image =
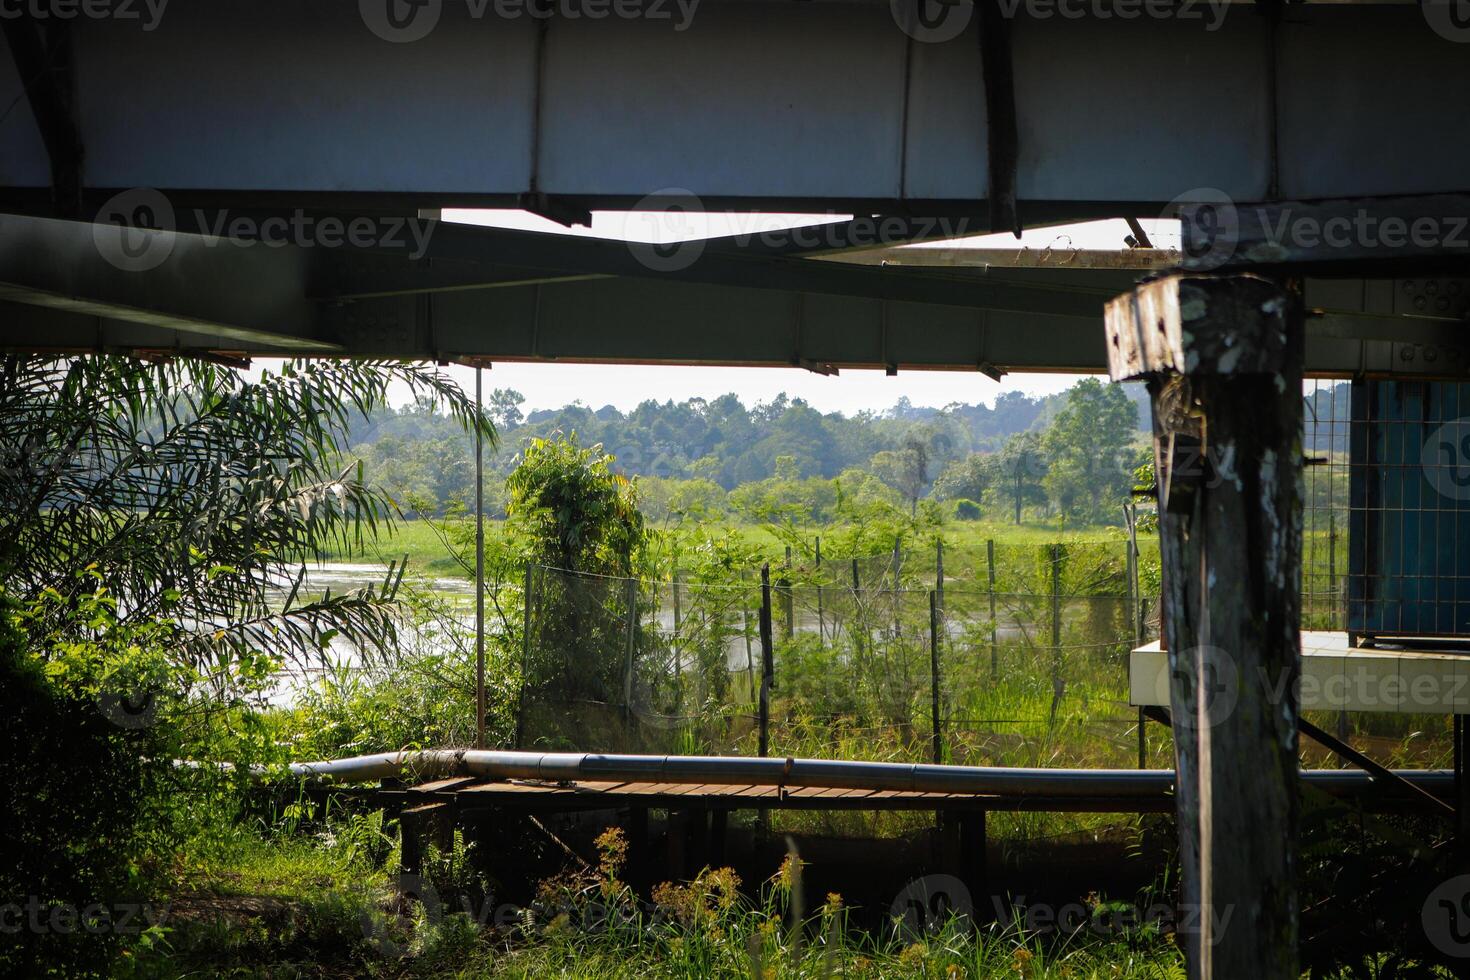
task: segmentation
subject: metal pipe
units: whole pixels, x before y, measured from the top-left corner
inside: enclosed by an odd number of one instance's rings
[[[1122,799],[1158,797],[1173,791],[1173,770],[1065,769],[957,766],[814,759],[629,755],[475,750],[430,750],[384,754],[290,765],[292,774],[349,781],[398,778],[407,773],[423,778],[467,775],[493,779],[530,779],[546,781],[599,781],[725,784],[961,793],[1018,797],[1085,798],[1101,796]],[[1373,786],[1371,774],[1357,770],[1301,770],[1302,782],[1329,793],[1345,793]],[[1398,774],[1423,789],[1449,791],[1454,774],[1445,770],[1397,770]]]

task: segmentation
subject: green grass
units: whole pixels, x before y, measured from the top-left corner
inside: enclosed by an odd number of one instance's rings
[[[963,554],[969,558],[955,568],[960,570],[977,560],[983,562],[987,539],[994,540],[998,549],[1018,547],[1040,547],[1054,543],[1083,542],[1122,542],[1124,531],[1116,527],[1064,527],[1058,522],[1031,521],[1019,526],[1005,523],[952,521],[944,526],[942,533],[951,552],[945,561],[953,562]],[[408,556],[411,570],[437,575],[467,575],[429,522],[421,520],[405,520],[367,540],[361,549],[332,549],[327,556],[331,561],[389,561]],[[740,522],[722,522],[719,527],[733,529],[744,542],[774,557],[782,553],[785,542],[766,525]],[[487,547],[493,548],[505,533],[505,521],[486,520]],[[1154,546],[1154,538],[1140,538],[1140,549],[1146,552]],[[919,560],[933,562],[927,547]],[[806,537],[814,538],[821,530],[813,529]]]
[[[240,831],[207,843],[208,856],[185,861],[174,882],[166,942],[128,952],[116,975],[156,977],[192,976],[610,978],[760,977],[775,980],[824,977],[1045,978],[1160,978],[1182,976],[1182,956],[1172,939],[1150,924],[1112,932],[1085,928],[1070,936],[1027,933],[1022,925],[958,919],[932,923],[933,928],[856,927],[840,895],[806,895],[799,862],[788,858],[767,881],[742,883],[729,869],[707,870],[689,883],[661,885],[639,897],[619,880],[626,844],[617,830],[598,838],[599,866],[565,873],[541,883],[537,901],[528,907],[502,906],[467,884],[477,879],[471,848],[428,857],[427,884],[443,900],[427,905],[396,896],[386,871],[397,855],[374,862],[348,842],[363,839],[364,816],[329,822],[315,835],[277,833],[268,840]],[[1091,898],[1083,915],[1104,915],[1114,907]]]

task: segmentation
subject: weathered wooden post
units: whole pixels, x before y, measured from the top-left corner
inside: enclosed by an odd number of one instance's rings
[[[1146,283],[1106,305],[1106,340],[1113,380],[1147,379],[1152,399],[1159,500],[1163,628],[1169,663],[1177,779],[1176,792],[1185,913],[1197,916],[1199,928],[1182,935],[1192,978],[1278,980],[1297,977],[1298,909],[1295,858],[1298,819],[1297,702],[1303,497],[1301,469],[1303,334],[1300,301],[1288,287],[1258,276],[1169,275]]]

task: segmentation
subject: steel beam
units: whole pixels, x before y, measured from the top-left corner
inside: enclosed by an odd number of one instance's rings
[[[131,350],[226,351],[235,354],[313,353],[418,358],[796,366],[825,371],[847,368],[1012,371],[1102,371],[1107,363],[1100,318],[1103,297],[1131,287],[1138,270],[1070,267],[956,268],[932,274],[785,257],[756,242],[715,242],[684,269],[652,270],[625,243],[436,224],[425,255],[413,260],[404,248],[274,246],[181,232],[155,232],[21,216],[0,216],[0,348],[9,351]],[[1386,375],[1464,377],[1470,374],[1470,344],[1459,343],[1470,281],[1442,279],[1307,281],[1309,372],[1320,376]]]
[[[236,205],[254,202],[530,206],[560,214],[618,206],[686,187],[709,205],[774,209],[987,213],[993,150],[978,20],[971,5],[955,4],[964,29],[943,42],[913,41],[879,0],[804,3],[704,0],[683,24],[671,0],[658,4],[670,18],[558,17],[550,21],[496,16],[502,5],[446,0],[413,8],[438,20],[422,39],[396,44],[369,30],[358,3],[302,4],[293,0],[218,0],[207,4],[168,4],[157,21],[83,17],[72,21],[75,99],[88,188],[99,192],[146,186]],[[1253,4],[1169,4],[1167,16],[1063,16],[1022,3],[1010,24],[1009,75],[1015,119],[1015,209],[1022,224],[1107,211],[1146,214],[1194,187],[1216,188],[1238,201],[1462,192],[1470,134],[1465,48],[1435,28],[1419,5],[1297,4],[1275,25]],[[0,194],[13,205],[49,203],[52,168],[31,107],[23,97],[0,123]],[[0,53],[0,104],[21,96],[24,76],[8,51]]]

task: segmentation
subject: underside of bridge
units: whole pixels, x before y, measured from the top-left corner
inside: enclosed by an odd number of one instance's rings
[[[226,357],[291,354],[462,360],[584,361],[977,371],[1094,371],[1149,381],[1154,404],[1185,893],[1192,903],[1241,907],[1229,934],[1194,938],[1192,975],[1295,977],[1294,872],[1296,709],[1252,694],[1257,671],[1298,672],[1301,376],[1463,378],[1470,370],[1470,179],[1470,33],[1444,4],[1120,3],[769,2],[500,4],[223,0],[108,17],[7,17],[0,69],[0,297],[0,349],[12,353],[105,351]],[[518,207],[564,223],[587,222],[590,210],[792,212],[833,215],[819,227],[657,247],[440,222],[445,207]],[[1183,247],[1106,252],[902,247],[911,244],[1092,218],[1180,218]],[[1237,678],[1242,704],[1227,719],[1209,717],[1208,686],[1223,673]]]

